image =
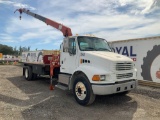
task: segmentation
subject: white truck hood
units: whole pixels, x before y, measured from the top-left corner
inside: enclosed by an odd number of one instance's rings
[[[119,61],[125,61],[132,62],[132,58],[131,60],[130,58],[116,53],[103,51],[85,51],[86,55],[86,56],[90,57],[88,56],[92,57],[90,56],[94,57],[92,56],[96,57],[97,55],[97,57],[111,61],[116,61],[114,62]]]
[[[109,69],[111,70],[115,68],[116,63],[129,63],[127,62],[133,63],[133,60],[128,57],[112,52],[102,51],[86,51],[83,53],[81,53],[81,57],[80,57],[84,62],[83,64],[79,64],[83,66],[84,65],[86,65],[94,67],[105,70],[109,70]],[[90,62],[87,62],[88,61]]]

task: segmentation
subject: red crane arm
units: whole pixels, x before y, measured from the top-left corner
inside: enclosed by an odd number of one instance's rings
[[[52,20],[44,17],[42,16],[29,11],[30,10],[27,10],[23,8],[24,9],[18,9],[14,12],[19,11],[21,15],[22,13],[24,13],[23,12],[40,20],[46,23],[46,24],[51,26],[59,30],[63,33],[63,36],[68,37],[68,36],[72,36],[72,32],[70,28],[66,26]],[[21,17],[20,15],[20,20],[21,18]]]

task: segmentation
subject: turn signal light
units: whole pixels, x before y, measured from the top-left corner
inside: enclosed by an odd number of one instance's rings
[[[100,81],[100,76],[98,75],[94,75],[92,78],[93,81]]]

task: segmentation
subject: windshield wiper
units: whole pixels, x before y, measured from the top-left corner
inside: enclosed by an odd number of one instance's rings
[[[84,49],[86,50],[95,50],[95,49],[91,47],[87,47],[87,48]]]

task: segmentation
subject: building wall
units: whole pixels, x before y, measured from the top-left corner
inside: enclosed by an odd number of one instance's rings
[[[115,41],[109,42],[114,51],[115,52],[129,57],[132,58],[138,71],[138,72],[137,76],[139,80],[143,80],[156,82],[160,83],[160,37],[158,36],[159,37],[141,38],[137,39],[125,40]]]

